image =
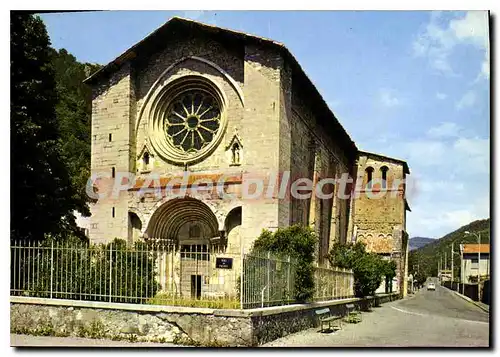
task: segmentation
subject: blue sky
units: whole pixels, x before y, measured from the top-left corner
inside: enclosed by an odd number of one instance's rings
[[[407,228],[411,236],[439,237],[473,220],[489,217],[490,94],[489,87],[489,33],[486,13],[479,11],[459,12],[391,11],[269,11],[240,12],[234,11],[115,11],[111,12],[47,14],[41,16],[46,23],[53,47],[65,48],[80,61],[106,64],[174,16],[180,16],[273,39],[286,45],[301,65],[359,148],[407,160],[411,171],[408,196],[412,212],[408,214]]]

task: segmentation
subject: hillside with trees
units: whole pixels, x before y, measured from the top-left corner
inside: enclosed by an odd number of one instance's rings
[[[81,81],[100,66],[80,63],[65,50],[56,51],[52,48],[44,23],[40,18],[27,13],[13,12],[11,16],[11,194],[11,239],[43,240],[47,234],[55,236],[82,235],[75,222],[74,211],[78,211],[84,215],[89,215],[88,203],[89,199],[85,193],[85,184],[89,176],[90,164],[90,141],[91,91]]]
[[[430,243],[434,241],[434,239],[433,238],[419,237],[414,237],[410,238],[408,243],[409,245],[409,249],[410,251],[421,248]]]
[[[481,243],[490,243],[490,219],[489,219],[477,220],[463,226],[439,239],[437,239],[421,248],[414,250],[409,253],[408,264],[409,271],[415,276],[418,270],[422,274],[428,277],[433,276],[437,276],[438,262],[442,258],[444,267],[445,251],[447,260],[446,267],[451,270],[451,246],[454,241],[454,271],[453,276],[458,278],[460,270],[460,262],[459,245],[466,243],[477,243],[477,238],[472,234],[466,236],[465,231],[473,232],[481,234]]]

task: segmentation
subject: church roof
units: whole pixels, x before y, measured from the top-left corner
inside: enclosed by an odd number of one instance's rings
[[[357,152],[357,147],[343,127],[335,116],[331,111],[319,92],[289,50],[281,43],[265,38],[215,26],[191,20],[178,17],[174,17],[163,25],[137,43],[83,81],[92,85],[105,76],[116,71],[123,64],[141,55],[141,53],[146,52],[157,43],[157,40],[170,33],[175,29],[183,28],[194,29],[200,29],[222,38],[229,38],[245,42],[272,46],[278,49],[282,53],[283,57],[289,61],[294,72],[299,74],[305,85],[304,92],[309,92],[313,101],[319,104],[314,106],[317,108],[317,116],[332,119],[333,130],[343,144],[349,148],[348,156],[350,160],[354,160]]]

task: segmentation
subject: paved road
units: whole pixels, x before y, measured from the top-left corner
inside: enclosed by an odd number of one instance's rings
[[[268,343],[262,347],[336,347],[452,347],[489,346],[489,315],[473,304],[457,296],[446,288],[436,285],[436,291],[421,290],[411,297],[385,304],[378,308],[374,308],[372,312],[363,312],[363,321],[357,324],[344,324],[343,329],[332,333],[319,333],[317,328],[302,331]],[[124,341],[99,340],[68,337],[63,338],[20,335],[11,334],[11,346],[55,346],[62,347],[66,346],[113,347],[182,347],[172,344],[148,343],[132,343]]]
[[[53,347],[129,347],[185,347],[183,346],[176,345],[169,343],[159,343],[139,342],[133,343],[126,341],[116,341],[100,339],[92,339],[73,337],[61,337],[39,336],[11,334],[11,347],[32,347],[36,346]]]
[[[385,304],[371,312],[362,313],[363,321],[357,324],[343,324],[343,329],[332,333],[320,333],[317,328],[302,331],[268,343],[262,347],[320,347],[334,346],[343,347],[475,347],[489,347],[489,318],[488,314],[473,304],[462,299],[446,288],[436,285],[436,291],[421,290],[411,297]]]

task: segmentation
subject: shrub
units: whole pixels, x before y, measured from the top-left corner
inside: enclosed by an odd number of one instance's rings
[[[354,288],[355,296],[359,297],[372,296],[380,285],[385,276],[386,283],[390,283],[395,275],[396,265],[394,261],[386,261],[376,254],[366,252],[365,244],[360,242],[345,244],[335,243],[329,253],[328,258],[331,264],[340,268],[348,269],[352,269],[354,276]]]
[[[294,299],[299,302],[304,302],[313,297],[314,289],[314,270],[313,266],[315,247],[317,243],[317,238],[314,232],[311,228],[300,225],[294,225],[289,227],[279,228],[274,233],[267,230],[264,230],[254,243],[252,253],[258,253],[269,252],[283,255],[287,255],[296,260],[295,281],[295,294]]]
[[[53,241],[49,239],[41,244],[40,249],[30,249],[27,256],[19,262],[21,271],[28,271],[29,267],[38,267],[35,276],[32,269],[30,274],[23,274],[22,288],[31,296],[50,297],[50,291],[54,292],[51,297],[69,299],[137,303],[154,296],[159,289],[159,285],[156,281],[155,260],[154,251],[148,250],[146,244],[141,242],[136,242],[133,247],[129,247],[124,240],[115,239],[112,243],[97,245],[91,245],[76,238],[70,238],[65,241],[56,243],[53,250],[51,249]],[[109,295],[112,295],[111,301]]]

